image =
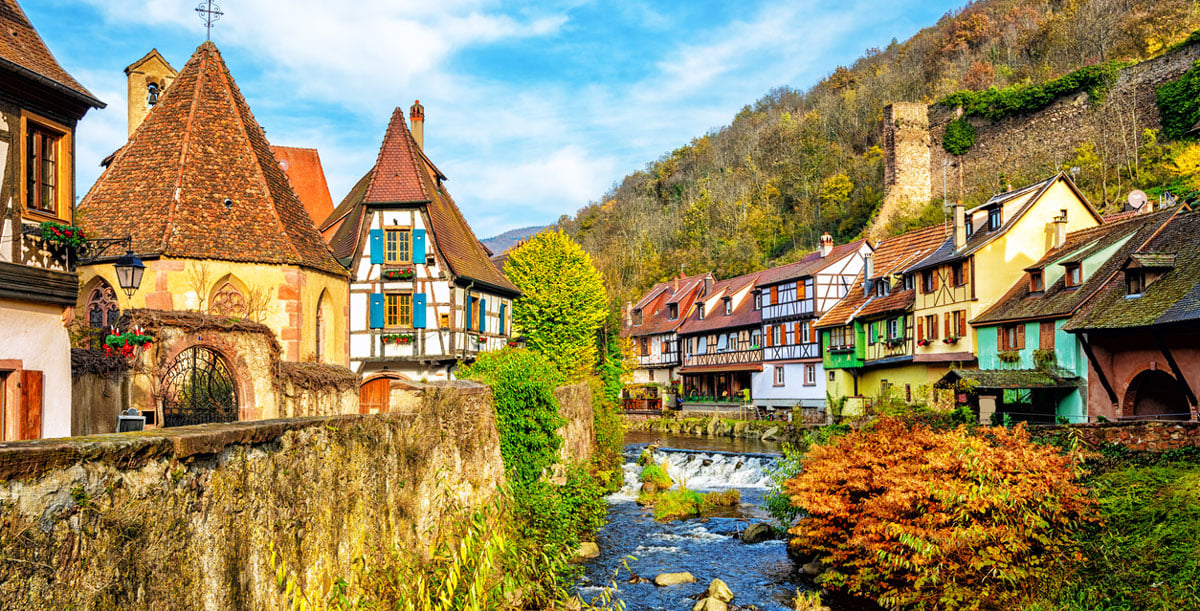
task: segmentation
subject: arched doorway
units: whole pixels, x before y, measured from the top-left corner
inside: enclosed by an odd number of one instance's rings
[[[360,414],[383,413],[389,412],[389,399],[391,378],[385,377],[377,377],[363,383],[360,387]]]
[[[1131,382],[1126,392],[1124,404],[1124,412],[1127,416],[1144,417],[1158,417],[1162,419],[1176,419],[1185,420],[1190,418],[1190,407],[1182,386],[1172,375],[1160,370],[1147,370],[1138,374]]]
[[[168,427],[219,422],[232,422],[238,419],[238,399],[234,376],[224,358],[209,347],[193,346],[180,353],[166,372],[163,381],[163,425]]]

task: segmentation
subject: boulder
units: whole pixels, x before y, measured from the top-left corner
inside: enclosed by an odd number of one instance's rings
[[[665,573],[657,575],[653,580],[656,586],[663,587],[696,582],[696,578],[688,572],[677,572],[675,573]]]
[[[806,563],[801,566],[801,570],[805,575],[812,576],[819,576],[824,570],[823,563],[819,560],[815,560],[810,562]]]
[[[708,587],[705,593],[706,597],[716,599],[726,603],[730,602],[735,596],[726,583],[720,579],[714,579]]]
[[[595,558],[600,555],[600,550],[598,546],[595,542],[582,542],[575,555],[574,560],[587,560]]]
[[[691,611],[728,611],[728,605],[724,602],[716,598],[710,597],[700,599],[696,602]]]
[[[773,427],[762,433],[760,439],[764,441],[778,441],[779,427]]]
[[[774,530],[770,525],[763,523],[756,523],[749,526],[741,535],[741,541],[746,544],[754,544],[763,542],[775,538],[775,534]]]

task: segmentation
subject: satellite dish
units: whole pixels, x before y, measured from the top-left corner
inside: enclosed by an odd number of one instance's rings
[[[1128,194],[1128,202],[1133,209],[1140,210],[1147,204],[1148,200],[1147,194],[1140,190],[1135,189]]]

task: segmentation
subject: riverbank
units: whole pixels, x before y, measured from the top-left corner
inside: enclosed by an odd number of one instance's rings
[[[803,440],[806,433],[822,427],[817,425],[798,424],[786,421],[740,420],[711,417],[676,418],[670,417],[651,418],[624,416],[627,431],[665,435],[684,435],[700,437],[754,440],[776,444],[789,443],[797,443]]]

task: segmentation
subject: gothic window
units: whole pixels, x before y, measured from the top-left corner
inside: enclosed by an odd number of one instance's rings
[[[114,289],[105,280],[101,280],[91,291],[88,296],[85,308],[89,325],[94,328],[107,328],[116,325],[120,315],[119,304]]]
[[[244,295],[231,283],[227,281],[215,292],[210,303],[210,313],[222,316],[244,316],[246,313],[246,301]]]

